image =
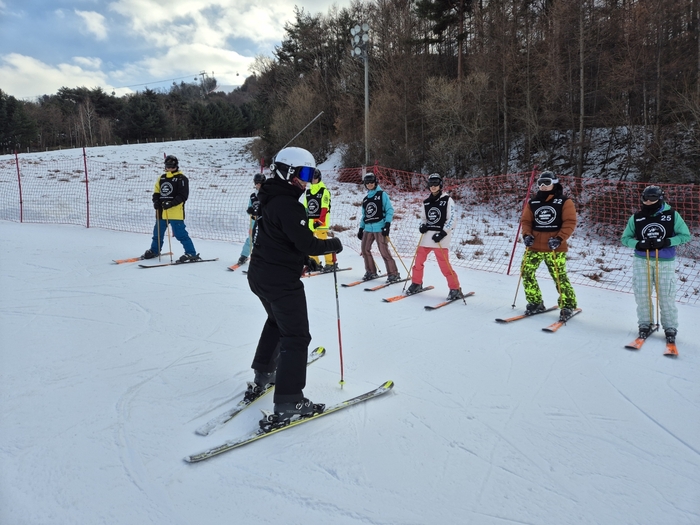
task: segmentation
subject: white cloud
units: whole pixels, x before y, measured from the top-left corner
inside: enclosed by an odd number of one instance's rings
[[[86,70],[79,65],[65,64],[49,65],[34,58],[14,53],[0,57],[0,76],[3,80],[3,91],[19,98],[27,98],[56,93],[59,88],[84,86],[88,88],[102,87],[106,90],[108,86],[105,75],[102,71]]]
[[[85,25],[84,29],[89,33],[94,35],[99,42],[107,39],[107,28],[105,24],[105,18],[102,14],[92,11],[83,11],[75,10],[76,14],[83,19]]]
[[[110,9],[127,18],[133,31],[158,47],[169,47],[180,42],[191,43],[195,42],[207,45],[222,46],[231,38],[248,39],[257,44],[266,44],[279,41],[285,23],[293,18],[293,4],[285,1],[270,1],[262,3],[257,0],[206,0],[195,2],[188,0],[167,0],[163,1],[141,0],[118,0],[110,5]]]

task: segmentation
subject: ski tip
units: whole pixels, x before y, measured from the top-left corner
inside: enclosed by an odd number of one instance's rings
[[[394,381],[393,380],[389,380],[382,384],[381,388],[385,390],[389,390],[393,389],[394,385]]]
[[[325,347],[319,346],[320,347],[316,347],[311,353],[312,355],[316,355],[321,356],[325,355],[326,351]]]

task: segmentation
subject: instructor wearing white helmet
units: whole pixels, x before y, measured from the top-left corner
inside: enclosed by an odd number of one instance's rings
[[[270,166],[272,176],[262,186],[258,195],[260,201],[261,215],[253,234],[253,248],[248,275],[249,287],[262,303],[267,315],[252,365],[255,372],[255,379],[248,390],[262,390],[266,384],[275,383],[273,420],[282,424],[287,420],[308,416],[323,409],[323,405],[315,405],[304,397],[308,348],[311,338],[309,327],[306,297],[301,277],[308,256],[342,252],[342,243],[336,238],[321,240],[316,238],[307,223],[307,211],[299,199],[315,173],[316,161],[309,151],[296,147],[287,147],[278,152]],[[248,397],[255,397],[254,391]],[[261,424],[270,422],[264,419]]]

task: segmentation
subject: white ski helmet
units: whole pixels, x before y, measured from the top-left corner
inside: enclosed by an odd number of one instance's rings
[[[274,158],[270,168],[273,175],[287,181],[297,178],[305,182],[311,182],[316,168],[316,163],[312,154],[305,149],[297,147],[288,147],[282,149]]]

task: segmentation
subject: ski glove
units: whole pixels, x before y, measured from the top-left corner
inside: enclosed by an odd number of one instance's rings
[[[357,238],[362,241],[364,229],[363,228],[359,228],[357,235]]]
[[[561,243],[562,243],[562,239],[558,237],[550,237],[548,241],[548,245],[551,250],[555,250],[560,247]]]
[[[314,228],[319,228],[324,224],[319,220],[314,220],[313,224],[314,226]]]
[[[433,241],[437,243],[438,243],[444,238],[448,235],[447,234],[444,230],[440,230],[439,232],[435,233],[432,237]]]
[[[382,235],[385,237],[389,237],[391,224],[390,222],[386,222],[382,229],[381,230]]]
[[[428,230],[428,225],[423,223],[419,227],[419,231],[421,234],[425,234]]]
[[[660,249],[671,246],[670,245],[670,239],[664,238],[666,239],[648,239],[647,241],[650,249]]]
[[[526,247],[531,247],[534,243],[534,236],[530,235],[524,235],[523,240],[524,243]]]
[[[158,210],[161,209],[161,206],[159,201],[155,201],[154,199],[153,203],[154,209]]]
[[[636,250],[641,251],[648,251],[651,249],[647,240],[640,240],[642,241],[638,241],[635,247]]]
[[[171,201],[163,201],[161,205],[164,210],[166,210],[174,206],[174,203]]]
[[[339,253],[343,251],[343,246],[339,238],[335,238],[328,239],[326,242],[328,249],[326,253]]]
[[[251,206],[247,208],[246,212],[250,215],[255,215],[255,210],[253,206]]]

